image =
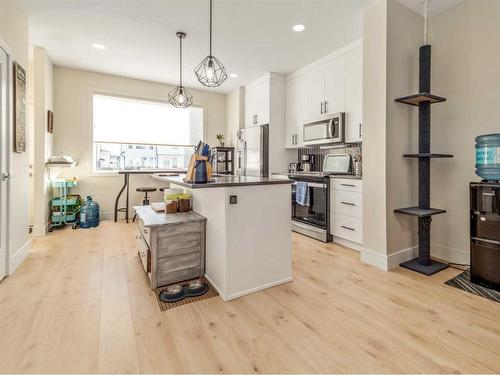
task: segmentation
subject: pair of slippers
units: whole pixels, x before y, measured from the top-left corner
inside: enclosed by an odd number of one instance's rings
[[[188,297],[195,297],[200,296],[208,292],[209,288],[207,284],[203,280],[197,279],[198,280],[193,280],[185,284],[174,284],[166,287],[159,295],[159,299],[163,302],[171,303],[176,302]]]

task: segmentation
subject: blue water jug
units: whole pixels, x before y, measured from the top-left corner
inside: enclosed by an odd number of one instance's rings
[[[492,181],[493,180],[500,180],[500,134],[487,134],[476,137],[476,174],[483,179]]]
[[[86,200],[82,205],[80,211],[80,228],[88,228],[97,227],[99,224],[99,206],[97,202],[93,201],[91,196],[87,196]]]

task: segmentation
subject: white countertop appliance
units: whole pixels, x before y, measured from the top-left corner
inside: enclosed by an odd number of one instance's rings
[[[322,118],[307,122],[303,125],[303,140],[305,146],[334,144],[337,143],[343,143],[345,138],[345,114],[342,112],[323,117]]]

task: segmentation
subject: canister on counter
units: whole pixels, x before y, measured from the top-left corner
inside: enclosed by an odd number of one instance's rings
[[[192,195],[187,193],[183,194],[178,195],[178,202],[179,212],[188,212],[192,210]]]
[[[179,194],[173,193],[175,194],[165,194],[164,198],[165,204],[165,212],[168,214],[172,214],[177,212],[178,210],[178,198]]]

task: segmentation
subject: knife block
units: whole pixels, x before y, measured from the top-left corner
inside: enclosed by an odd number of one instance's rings
[[[208,162],[208,157],[199,155],[194,153],[191,157],[186,175],[185,181],[188,182],[194,182],[195,169],[196,163],[197,161],[201,161],[206,163],[207,177],[207,181],[210,181],[212,178],[212,167],[211,163]]]

